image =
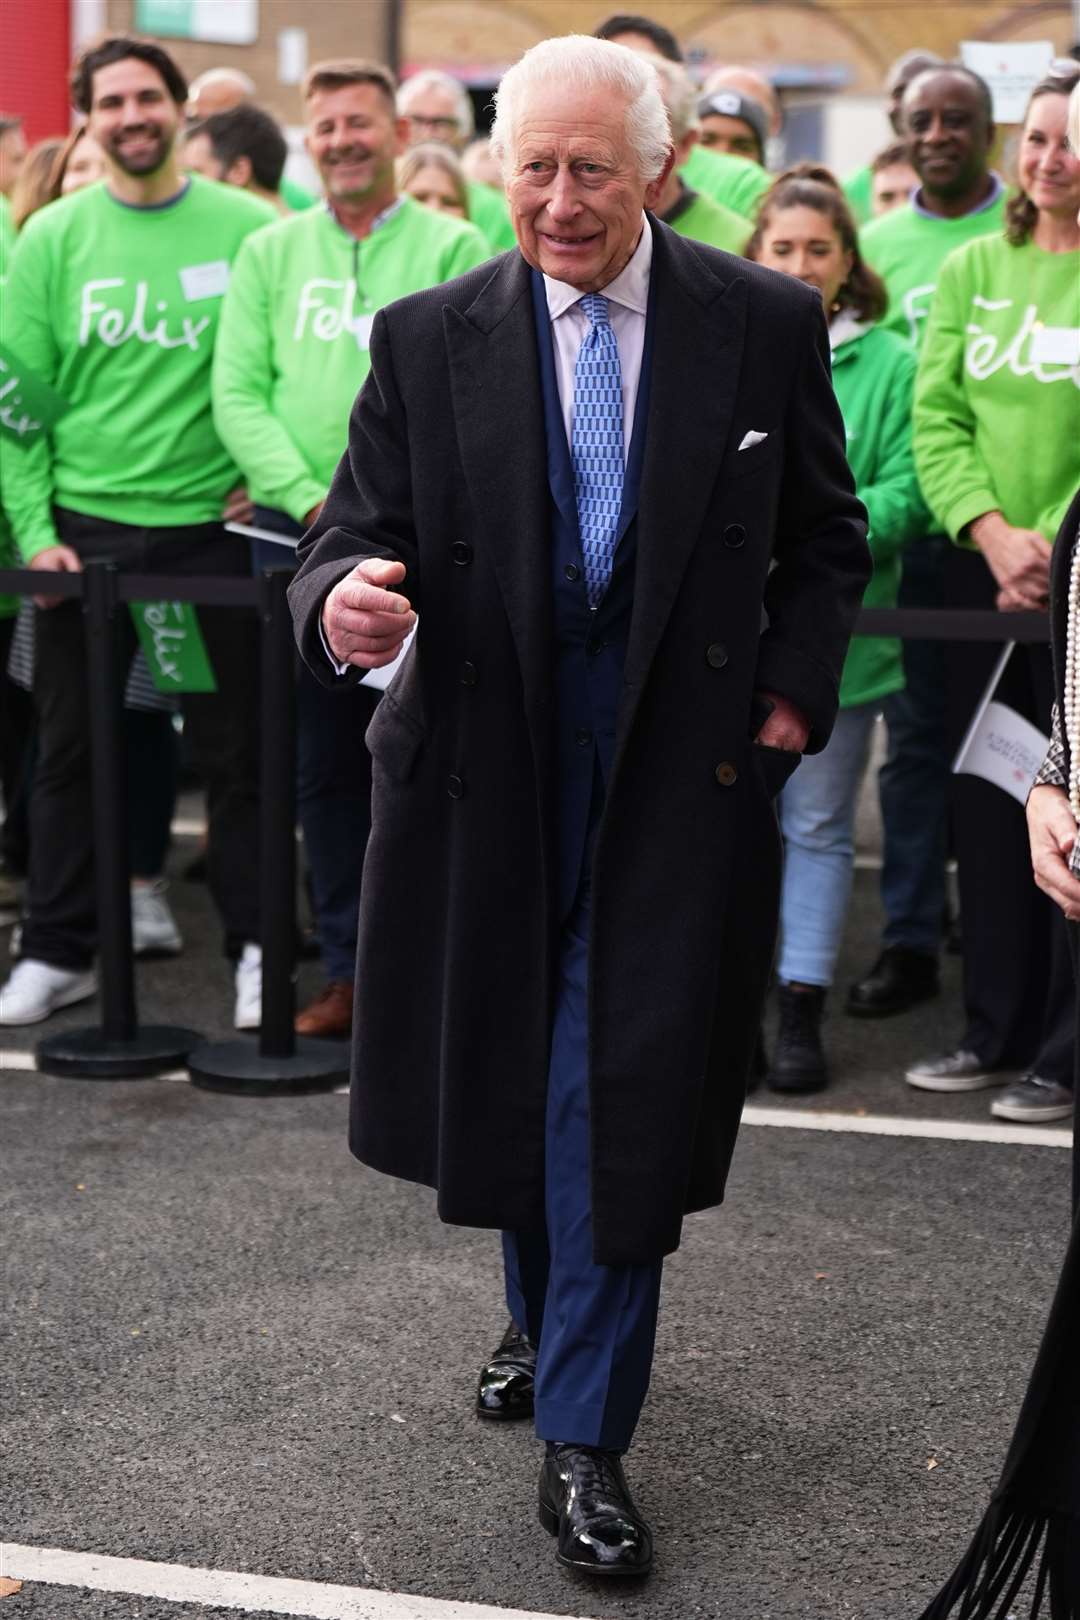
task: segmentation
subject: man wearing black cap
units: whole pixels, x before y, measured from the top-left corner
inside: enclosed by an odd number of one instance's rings
[[[705,96],[699,101],[697,110],[701,128],[700,139],[702,146],[715,153],[728,153],[764,166],[768,119],[765,109],[757,102],[733,89],[723,88]]]

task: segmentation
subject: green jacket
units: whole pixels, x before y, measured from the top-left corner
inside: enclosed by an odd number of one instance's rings
[[[19,235],[0,309],[0,338],[27,369],[61,394],[72,405],[50,435],[21,448],[0,435],[0,493],[20,549],[27,559],[57,543],[52,504],[104,519],[153,529],[219,521],[226,493],[238,482],[235,465],[213,429],[210,399],[211,357],[230,266],[244,238],[276,217],[272,207],[241,190],[193,175],[177,198],[160,207],[136,208],[121,203],[99,182],[50,204],[31,217]]]
[[[910,342],[917,351],[921,347],[941,265],[955,248],[977,237],[1002,234],[1006,196],[1003,189],[990,205],[955,219],[928,216],[908,203],[870,222],[860,233],[860,246],[864,259],[885,280],[890,304],[882,324]]]
[[[751,233],[747,220],[733,210],[700,193],[684,188],[682,195],[664,218],[664,222],[679,234],[736,255],[742,254]]]
[[[490,258],[488,244],[474,226],[403,197],[362,242],[347,234],[325,205],[282,220],[252,237],[237,257],[221,317],[212,381],[214,419],[220,436],[242,470],[254,502],[288,512],[299,523],[324,497],[346,444],[350,409],[370,367],[368,341],[375,312],[394,300],[460,275]]]
[[[772,183],[773,177],[757,163],[731,154],[714,152],[695,143],[685,166],[679,171],[680,177],[691,189],[701,192],[749,220],[754,220],[759,199]]]
[[[479,182],[467,181],[469,220],[487,240],[492,254],[497,254],[513,248],[517,245],[506,200],[502,193],[493,187]]]
[[[1003,236],[979,238],[954,252],[942,267],[919,365],[914,414],[915,456],[923,494],[944,529],[956,540],[967,524],[987,511],[1000,510],[1011,525],[1037,530],[1052,542],[1075,492],[1080,455],[1080,251],[1057,254],[1041,250],[1031,242],[1012,247]]]
[[[834,390],[844,418],[848,457],[859,497],[867,507],[874,572],[862,604],[867,607],[895,607],[901,572],[900,551],[906,541],[925,532],[928,517],[916,477],[911,440],[911,405],[916,366],[915,356],[904,342],[880,326],[864,327],[841,315],[832,324]],[[870,702],[904,687],[900,641],[893,637],[854,637],[843,670],[840,693],[841,708]]]
[[[872,208],[873,196],[873,171],[869,165],[863,165],[844,176],[841,183],[843,191],[854,216],[857,225],[861,226],[870,222],[873,216]]]

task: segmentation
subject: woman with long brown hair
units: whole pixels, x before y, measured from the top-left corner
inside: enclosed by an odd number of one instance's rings
[[[820,292],[829,324],[834,386],[844,419],[856,489],[867,508],[874,573],[864,600],[869,606],[895,606],[900,574],[900,547],[926,523],[911,452],[910,413],[916,360],[903,342],[877,325],[888,304],[884,283],[863,261],[850,208],[830,171],[804,163],[780,176],[763,199],[745,256],[802,280]],[[785,847],[778,968],[779,1034],[767,1075],[771,1088],[786,1092],[819,1090],[828,1080],[820,1026],[836,962],[853,877],[855,805],[875,722],[884,701],[904,686],[900,646],[894,638],[860,637],[853,642],[844,666],[837,722],[825,751],[805,759],[783,790],[778,806]]]

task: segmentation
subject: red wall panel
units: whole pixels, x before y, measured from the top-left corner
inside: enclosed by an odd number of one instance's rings
[[[0,0],[0,113],[22,115],[28,140],[32,142],[49,135],[66,134],[71,120],[67,89],[67,78],[70,61],[70,0]]]

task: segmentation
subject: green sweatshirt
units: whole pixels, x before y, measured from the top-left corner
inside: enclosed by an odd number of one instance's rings
[[[0,274],[2,274],[4,264],[14,249],[16,234],[9,201],[5,194],[0,193]]]
[[[663,216],[664,222],[679,234],[737,255],[742,254],[751,233],[747,219],[700,193],[685,188],[682,195],[667,215]]]
[[[351,237],[325,207],[281,221],[248,241],[238,255],[224,307],[213,368],[214,417],[220,435],[242,469],[254,501],[286,512],[298,522],[323,498],[346,444],[349,413],[370,366],[368,343],[373,316],[384,304],[459,275],[490,258],[488,244],[473,226],[404,198],[363,241]]]
[[[313,207],[318,199],[304,187],[284,174],[279,185],[280,195],[289,208],[294,212],[301,212]]]
[[[886,281],[890,306],[882,324],[920,349],[941,265],[954,248],[980,236],[1000,235],[1004,227],[1004,192],[990,206],[956,219],[927,216],[908,204],[875,219],[860,232],[860,248],[867,263]]]
[[[502,193],[490,186],[482,183],[469,181],[467,185],[469,217],[471,223],[477,227],[486,239],[492,253],[497,254],[513,248],[517,245],[506,200]]]
[[[873,184],[873,171],[869,165],[864,165],[848,173],[842,180],[841,185],[857,224],[861,226],[870,222],[872,218]]]
[[[7,198],[0,192],[0,291],[4,288],[8,269],[15,242],[15,234]],[[20,563],[9,526],[0,501],[0,568],[17,567]],[[12,596],[0,595],[0,618],[11,617],[18,611],[18,599]],[[4,675],[4,671],[0,669],[0,680]],[[0,477],[2,477],[2,465],[0,465]]]
[[[25,559],[58,543],[51,512],[52,502],[92,516],[151,528],[213,522],[220,517],[225,495],[237,481],[236,470],[214,430],[210,402],[210,371],[214,339],[231,262],[245,236],[277,217],[267,203],[195,175],[176,201],[143,210],[118,203],[101,182],[51,204],[30,218],[19,237],[0,313],[0,338],[29,370],[56,388],[72,405],[51,434],[25,448],[0,438],[0,484],[7,514]]]
[[[714,152],[695,143],[685,166],[678,173],[687,186],[706,195],[749,220],[754,220],[759,200],[774,178],[757,163],[731,154]]]
[[[845,424],[848,457],[859,496],[869,512],[869,543],[875,568],[862,605],[869,607],[895,607],[901,572],[901,549],[906,541],[926,531],[927,512],[919,491],[912,450],[911,406],[916,367],[915,357],[906,343],[880,326],[864,327],[841,315],[833,323],[833,385]],[[841,708],[869,702],[904,687],[900,640],[890,637],[856,637],[852,641],[843,670],[840,692]]]
[[[1000,510],[1009,524],[1036,530],[1052,541],[1075,492],[1080,464],[1080,251],[1053,255],[1029,243],[1014,248],[1001,236],[975,240],[951,255],[942,268],[918,371],[914,418],[916,464],[924,495],[945,530],[956,540],[966,525],[986,511]]]

